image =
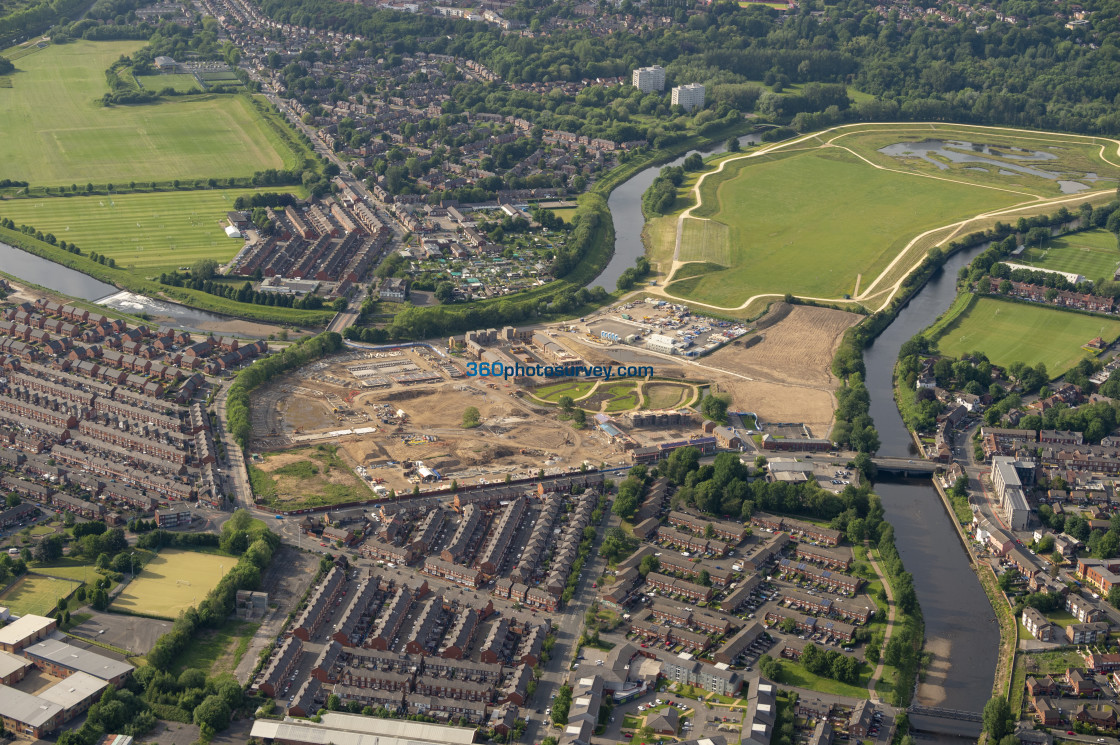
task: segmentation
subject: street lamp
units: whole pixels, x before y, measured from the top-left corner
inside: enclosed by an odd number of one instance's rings
[[[130,566],[133,580],[135,578],[134,559],[135,553],[134,551],[130,553]]]

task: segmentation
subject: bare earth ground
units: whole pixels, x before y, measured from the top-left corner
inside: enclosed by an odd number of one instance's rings
[[[839,383],[830,372],[831,361],[846,329],[858,322],[863,316],[838,310],[795,305],[784,319],[761,331],[762,341],[750,347],[735,343],[701,359],[698,364],[709,369],[720,389],[733,395],[733,408],[754,412],[767,422],[802,422],[809,426],[815,436],[826,436],[832,425],[835,402],[833,394]],[[718,370],[739,374],[720,377]]]
[[[625,361],[652,364],[658,377],[685,378],[696,381],[710,381],[714,389],[733,395],[732,409],[756,413],[765,422],[799,422],[808,425],[815,436],[826,436],[832,426],[835,401],[833,394],[839,383],[830,372],[831,361],[846,329],[862,319],[860,315],[832,309],[774,304],[769,315],[760,320],[762,341],[750,347],[736,342],[696,361],[652,355],[627,347],[616,346],[611,351],[574,335],[564,335],[563,341],[579,351],[590,364],[617,364],[623,359],[612,354],[625,354]],[[773,325],[767,325],[768,319],[779,318]]]
[[[793,306],[786,317],[773,326],[761,331],[762,341],[748,348],[734,344],[717,351],[702,361],[712,366],[725,368],[754,378],[805,386],[833,389],[837,383],[830,369],[831,361],[845,331],[863,318],[863,316],[838,310],[805,306]]]

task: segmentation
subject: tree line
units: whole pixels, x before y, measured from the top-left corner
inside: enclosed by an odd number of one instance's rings
[[[250,394],[252,390],[284,373],[335,352],[342,347],[342,336],[334,332],[324,332],[316,336],[298,341],[278,353],[259,359],[249,366],[239,371],[234,381],[228,389],[226,411],[228,428],[233,438],[243,449],[247,447],[252,432]]]

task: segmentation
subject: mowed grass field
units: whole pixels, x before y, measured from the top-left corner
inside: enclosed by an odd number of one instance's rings
[[[94,251],[114,259],[119,268],[133,268],[153,275],[188,265],[201,258],[211,258],[223,263],[231,259],[244,244],[240,239],[229,239],[224,232],[226,212],[233,209],[237,197],[254,193],[253,189],[220,189],[183,192],[159,192],[8,200],[0,202],[0,217],[10,218],[17,224],[25,224],[77,245],[86,253]]]
[[[12,88],[0,88],[0,157],[4,177],[46,186],[95,183],[248,176],[259,170],[285,167],[285,159],[293,160],[295,156],[278,143],[247,101],[239,96],[202,95],[142,105],[102,107],[97,102],[107,90],[104,70],[120,56],[133,53],[145,44],[140,41],[104,42],[77,41],[69,44],[52,46],[16,60],[17,72],[11,75]]]
[[[1103,278],[1111,281],[1120,261],[1116,236],[1103,228],[1052,239],[1047,246],[1041,249],[1032,247],[1027,249],[1018,257],[1008,257],[1012,262],[1041,268],[1080,274],[1093,281]]]
[[[79,586],[80,582],[29,574],[19,580],[0,597],[0,605],[9,608],[14,615],[34,614],[39,615],[46,615],[55,607],[60,599],[67,596]]]
[[[137,76],[136,79],[144,90],[158,92],[166,88],[171,88],[178,92],[202,92],[198,82],[193,75],[185,74],[168,74],[166,75],[159,75]]]
[[[731,249],[730,228],[725,223],[714,220],[699,219],[689,217],[684,220],[682,230],[682,242],[679,260],[683,262],[695,261],[709,262],[726,267],[731,264]]]
[[[702,204],[695,214],[725,224],[729,229],[729,268],[668,285],[670,294],[727,307],[737,306],[755,294],[792,292],[801,296],[835,298],[852,291],[858,273],[866,279],[878,275],[910,240],[924,231],[965,217],[1021,202],[1024,197],[977,186],[925,179],[873,168],[850,153],[831,149],[798,152],[783,156],[742,159],[726,165],[727,174],[705,180],[701,187]]]
[[[172,549],[167,549],[148,562],[141,573],[121,592],[111,605],[112,609],[121,612],[131,612],[174,619],[181,612],[201,602],[227,572],[233,568],[237,559],[227,556]]]
[[[987,297],[979,297],[934,339],[940,352],[951,357],[958,357],[974,351],[983,351],[993,364],[1005,367],[1015,362],[1021,362],[1033,366],[1043,362],[1051,378],[1063,373],[1088,354],[1081,346],[1100,335],[1110,341],[1120,336],[1120,321],[1075,313],[1046,306],[1007,302]]]

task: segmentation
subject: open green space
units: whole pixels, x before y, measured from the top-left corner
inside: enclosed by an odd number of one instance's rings
[[[141,614],[173,619],[188,608],[197,606],[237,562],[234,557],[173,549],[165,549],[147,563],[135,579],[129,583],[111,604],[113,611]]]
[[[236,665],[234,658],[239,662],[253,634],[260,624],[228,618],[221,626],[199,633],[186,650],[175,662],[173,672],[177,675],[188,669],[198,669],[209,675],[224,672],[232,672]],[[240,647],[241,655],[236,654]]]
[[[138,193],[8,200],[0,203],[0,216],[27,225],[78,246],[85,253],[93,251],[113,259],[119,268],[139,270],[152,275],[190,265],[198,259],[207,258],[223,263],[231,259],[243,247],[243,240],[228,238],[224,232],[226,212],[234,208],[234,203],[239,196],[255,193],[255,189],[221,189],[196,191]]]
[[[836,146],[849,148],[878,165],[942,179],[958,180],[1046,197],[1061,197],[1064,193],[1058,181],[1077,181],[1089,189],[1113,188],[1120,173],[1116,167],[1101,159],[1101,141],[1085,136],[950,124],[923,124],[877,125],[846,128],[838,137],[831,134],[821,136]],[[928,160],[914,155],[895,155],[879,152],[882,148],[900,143],[916,143],[936,139],[944,143],[943,152],[930,155]]]
[[[685,404],[692,391],[688,387],[670,383],[648,383],[642,388],[645,395],[643,406],[653,409],[673,408]]]
[[[993,364],[1003,367],[1019,362],[1032,366],[1043,363],[1051,377],[1062,374],[1088,353],[1082,346],[1099,335],[1110,342],[1120,336],[1120,321],[1062,310],[1049,306],[1010,302],[987,297],[976,297],[955,321],[945,326],[933,340],[942,354],[958,358],[973,351],[982,351]]]
[[[197,80],[193,75],[185,74],[168,74],[164,75],[154,75],[136,76],[136,80],[144,90],[158,92],[168,88],[181,93],[202,92]]]
[[[1055,211],[1042,200],[1063,196],[1062,185],[1077,182],[1085,191],[1085,201],[1100,201],[1102,188],[1112,190],[1120,171],[1100,157],[1100,143],[1089,137],[951,125],[897,124],[842,126],[757,155],[725,159],[723,170],[700,181],[700,204],[683,220],[678,261],[684,262],[666,288],[672,296],[734,309],[753,295],[790,293],[813,298],[840,299],[857,287],[864,291],[882,274],[885,280],[875,289],[885,292],[919,261],[923,253],[950,235],[949,229],[922,235],[953,222],[1021,204],[1025,215]],[[650,258],[663,268],[675,252],[678,214],[645,232]],[[1090,279],[1111,273],[1117,264],[1082,244],[1077,246]],[[678,203],[687,202],[692,190],[685,186],[678,194]],[[895,265],[890,264],[910,245],[910,253]],[[942,151],[929,150],[935,145],[910,146],[930,140]],[[980,228],[996,218],[985,218],[973,224]],[[1108,241],[1095,237],[1091,249]],[[881,149],[901,145],[893,154]]]
[[[355,501],[372,498],[372,493],[339,456],[334,446],[320,445],[314,447],[264,454],[262,461],[250,466],[249,473],[254,494],[271,508],[288,510]]]
[[[92,564],[80,560],[63,557],[48,564],[36,562],[31,566],[31,571],[44,575],[74,580],[91,585],[104,577]],[[143,561],[137,561],[137,567],[141,566]]]
[[[33,614],[38,615],[48,615],[56,606],[60,599],[66,597],[79,586],[80,582],[32,574],[28,574],[14,583],[0,598],[0,605],[6,607],[15,615]]]
[[[595,385],[595,381],[578,381],[574,382],[564,382],[547,385],[536,388],[533,392],[536,397],[546,401],[557,402],[562,396],[568,396],[575,401],[587,395]]]
[[[245,177],[261,170],[295,165],[295,155],[277,141],[244,95],[205,95],[175,98],[145,105],[101,107],[99,100],[107,90],[105,69],[122,55],[129,55],[143,46],[141,41],[98,42],[80,41],[53,46],[16,60],[17,72],[11,75],[12,87],[0,89],[0,156],[5,177],[40,184],[61,185],[152,180]]]
[[[1024,197],[977,186],[925,179],[873,168],[849,152],[819,149],[730,161],[721,174],[707,178],[701,185],[701,204],[693,214],[728,226],[728,268],[669,285],[671,295],[726,306],[737,306],[754,294],[791,292],[798,295],[833,298],[850,292],[859,273],[868,279],[879,274],[913,237],[934,227],[984,211],[1012,205]],[[711,228],[707,228],[701,253],[708,256],[721,255],[711,245]],[[789,195],[788,205],[774,202],[774,194]]]
[[[799,665],[782,660],[778,662],[781,666],[782,674],[779,683],[796,687],[805,688],[827,694],[857,698],[867,698],[867,685],[870,675],[867,663],[861,663],[859,680],[861,685],[851,685],[810,673]]]
[[[1097,229],[1054,238],[1044,248],[1030,247],[1025,249],[1021,255],[1007,258],[1011,262],[1046,269],[1079,274],[1093,281],[1103,279],[1111,281],[1120,261],[1116,235],[1104,229]]]

